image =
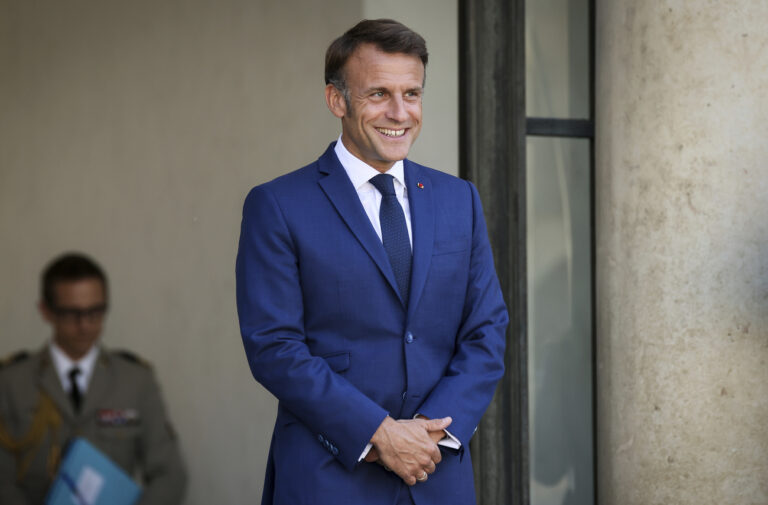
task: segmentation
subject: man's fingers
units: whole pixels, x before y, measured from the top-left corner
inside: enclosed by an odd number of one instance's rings
[[[425,421],[425,428],[430,432],[444,430],[450,425],[452,421],[452,417],[444,417],[446,418],[434,419]]]
[[[439,447],[432,438],[431,431],[441,431],[452,422],[450,418],[444,418],[435,420],[415,419],[401,420],[395,421],[387,416],[371,439],[377,454],[380,463],[389,467],[408,485],[415,485],[419,478],[423,478],[435,471],[437,463],[441,461],[442,457]]]
[[[443,430],[437,430],[439,431],[434,431],[428,432],[429,436],[432,441],[432,442],[437,443],[441,440],[446,437],[446,432]]]
[[[437,445],[435,445],[432,449],[431,453],[431,457],[433,464],[436,464],[441,462],[442,456],[440,451]]]

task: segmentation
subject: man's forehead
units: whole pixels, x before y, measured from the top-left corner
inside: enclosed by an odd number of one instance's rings
[[[348,60],[347,65],[351,63],[367,66],[393,64],[413,65],[415,68],[419,68],[423,73],[424,67],[422,60],[416,55],[400,52],[388,52],[384,51],[374,44],[370,43],[363,43],[352,54]]]
[[[106,295],[104,285],[99,278],[88,278],[73,280],[63,280],[56,282],[53,286],[54,299],[57,304],[62,302],[73,303],[77,303],[81,301],[104,300]]]
[[[404,53],[388,53],[380,50],[369,44],[367,48],[360,48],[354,53],[345,66],[345,77],[348,81],[352,80],[367,88],[385,87],[393,83],[413,89],[421,89],[424,79],[424,66],[420,59],[416,56]]]

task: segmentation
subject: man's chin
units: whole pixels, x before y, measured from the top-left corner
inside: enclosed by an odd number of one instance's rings
[[[65,347],[62,347],[66,354],[73,358],[78,359],[86,355],[90,350],[95,343],[96,342],[91,341],[87,342],[81,342],[73,343]]]
[[[406,158],[410,150],[411,145],[410,143],[405,146],[400,147],[396,149],[382,149],[381,152],[382,155],[381,158],[386,161],[392,163],[402,160]]]

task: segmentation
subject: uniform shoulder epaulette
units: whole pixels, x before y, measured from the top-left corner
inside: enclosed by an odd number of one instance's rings
[[[151,364],[147,361],[136,354],[132,352],[125,350],[118,350],[113,352],[114,354],[130,362],[138,364],[147,368],[151,368]]]
[[[5,367],[25,360],[29,358],[30,354],[28,351],[18,351],[0,359],[0,369]]]

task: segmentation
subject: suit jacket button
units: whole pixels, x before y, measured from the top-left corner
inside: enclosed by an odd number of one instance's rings
[[[410,344],[411,343],[414,341],[414,337],[412,333],[411,332],[407,332],[405,338],[406,342]]]

